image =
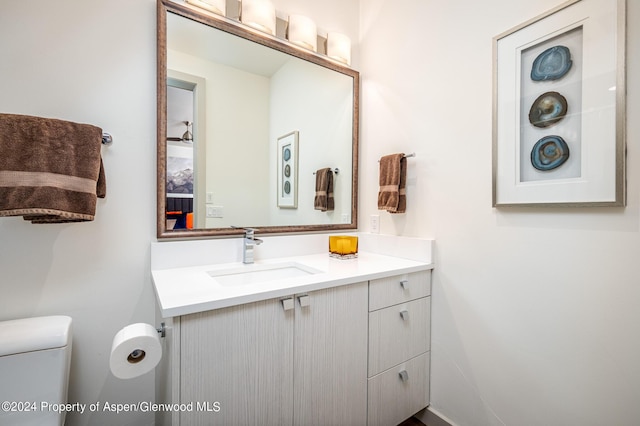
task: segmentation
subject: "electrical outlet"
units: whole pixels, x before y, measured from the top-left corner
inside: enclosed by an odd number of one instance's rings
[[[371,215],[370,218],[370,232],[372,233],[379,234],[380,230],[379,215]]]
[[[209,204],[213,203],[213,193],[211,192],[207,192],[206,195],[206,203]]]

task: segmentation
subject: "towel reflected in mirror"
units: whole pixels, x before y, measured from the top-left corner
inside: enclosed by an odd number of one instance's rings
[[[333,211],[335,206],[333,190],[333,171],[329,168],[324,168],[316,171],[316,190],[314,200],[314,209],[322,211]]]

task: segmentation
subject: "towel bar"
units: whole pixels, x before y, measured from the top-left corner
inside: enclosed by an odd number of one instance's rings
[[[334,174],[338,174],[339,172],[339,168],[334,168],[333,171]],[[315,173],[317,172],[313,172],[313,175],[317,174]]]
[[[414,157],[417,155],[414,153],[409,153],[411,154],[406,154],[405,153],[404,158]],[[380,160],[377,161],[380,162]]]
[[[107,133],[103,133],[102,136],[102,144],[105,145],[111,145],[113,142],[113,138],[111,134]]]

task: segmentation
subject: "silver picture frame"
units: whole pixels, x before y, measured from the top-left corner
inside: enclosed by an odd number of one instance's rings
[[[625,171],[626,85],[625,68],[626,0],[570,0],[493,38],[492,207],[530,206],[621,207],[626,205]]]

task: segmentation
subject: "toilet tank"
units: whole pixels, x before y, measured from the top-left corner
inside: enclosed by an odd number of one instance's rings
[[[61,409],[67,402],[67,394],[72,342],[72,319],[67,316],[47,316],[6,321],[0,322],[0,401],[3,405],[0,411],[0,425],[64,425],[66,411]]]

